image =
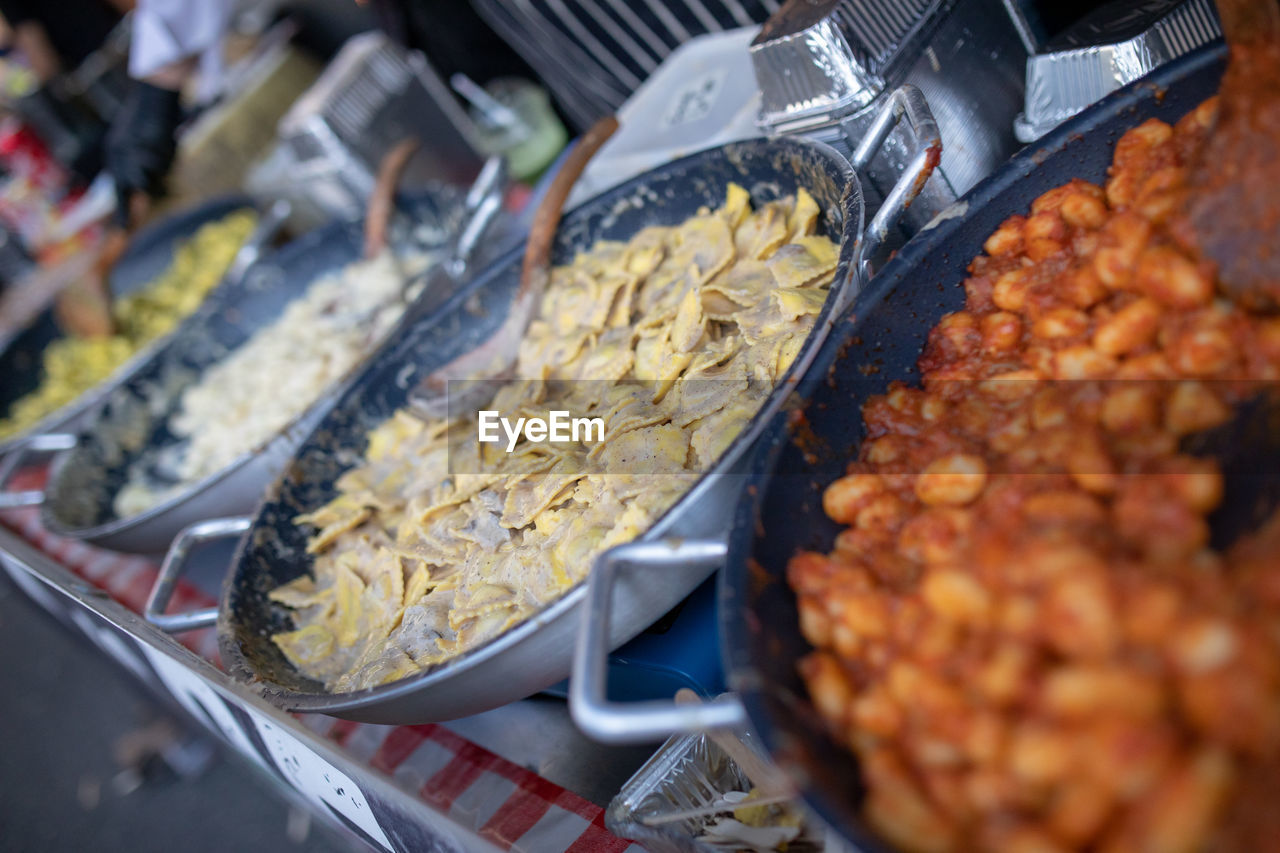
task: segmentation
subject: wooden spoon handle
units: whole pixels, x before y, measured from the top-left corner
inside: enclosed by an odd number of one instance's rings
[[[552,180],[533,217],[523,262],[519,295],[523,295],[535,286],[534,279],[545,273],[549,264],[550,251],[565,203],[574,185],[593,156],[618,128],[617,118],[611,115],[601,119],[580,138]]]
[[[145,193],[137,190],[128,198],[128,222],[126,227],[109,225],[104,236],[102,248],[90,271],[83,277],[67,286],[59,296],[55,308],[56,319],[66,333],[79,337],[100,337],[112,335],[117,330],[111,308],[113,299],[110,287],[110,272],[128,249],[132,232],[149,215],[152,199]]]
[[[54,313],[58,324],[66,334],[79,338],[105,337],[114,334],[115,326],[111,311],[111,299],[102,277],[91,273],[65,287],[59,295],[55,304]]]
[[[100,288],[110,300],[109,274],[127,250],[133,233],[150,214],[152,203],[150,196],[141,191],[134,191],[128,198],[128,223],[123,227],[109,226],[104,237],[103,248],[94,267],[94,276],[100,280]]]
[[[368,258],[376,255],[387,246],[387,235],[395,204],[395,192],[405,169],[421,143],[415,138],[407,138],[395,144],[384,156],[379,166],[374,186],[367,203],[364,234],[364,256]]]

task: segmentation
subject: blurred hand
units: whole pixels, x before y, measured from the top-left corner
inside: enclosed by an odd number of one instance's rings
[[[116,182],[118,201],[117,216],[121,227],[129,227],[130,217],[129,198],[140,192],[154,198],[163,194],[165,178],[173,162],[176,151],[174,132],[182,116],[179,92],[136,80],[131,90],[110,128],[106,141],[106,167]]]

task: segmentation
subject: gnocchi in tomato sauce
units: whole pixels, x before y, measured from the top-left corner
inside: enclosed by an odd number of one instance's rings
[[[846,474],[825,488],[824,510],[844,528],[830,553],[799,552],[787,566],[804,634],[814,647],[800,667],[813,701],[835,737],[855,752],[865,778],[867,818],[887,840],[908,851],[984,851],[1277,849],[1280,828],[1259,818],[1280,784],[1280,520],[1224,553],[1210,548],[1208,516],[1223,499],[1223,478],[1215,461],[1179,452],[1182,437],[1220,425],[1255,384],[1230,381],[1280,378],[1280,318],[1249,313],[1220,295],[1212,265],[1201,259],[1184,215],[1188,161],[1212,123],[1217,101],[1211,98],[1173,126],[1151,119],[1120,138],[1105,187],[1076,179],[1043,195],[993,233],[969,267],[964,310],[945,316],[932,330],[920,360],[920,387],[898,384],[863,405],[866,439]]]

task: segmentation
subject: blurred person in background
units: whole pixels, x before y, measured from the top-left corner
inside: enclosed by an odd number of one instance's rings
[[[223,70],[222,41],[230,21],[234,3],[229,0],[136,0],[133,12],[128,71],[134,82],[121,108],[112,121],[105,148],[106,168],[116,183],[119,225],[130,223],[130,200],[138,193],[153,198],[163,195],[164,183],[176,153],[175,132],[182,119],[181,92],[188,79],[199,69],[201,87],[196,100],[205,100],[215,91]]]
[[[74,69],[102,44],[131,4],[104,0],[0,0],[0,12],[6,31],[0,38],[5,48],[22,53],[40,84],[48,84],[60,74]]]
[[[131,4],[114,0],[0,0],[0,47],[17,66],[28,68],[35,87],[9,104],[34,129],[78,182],[86,183],[101,169],[103,161],[102,145],[106,129],[103,119],[73,94],[74,86],[68,85],[69,77],[88,57],[102,46]]]

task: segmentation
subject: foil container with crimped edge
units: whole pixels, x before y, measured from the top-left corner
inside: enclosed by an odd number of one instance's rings
[[[833,114],[847,114],[870,105],[886,88],[902,66],[914,60],[930,26],[951,3],[946,0],[793,0],[776,13],[763,27],[749,48],[761,96],[758,125],[778,130],[828,121]]]
[[[764,853],[763,848],[728,847],[699,839],[715,814],[658,823],[651,822],[665,816],[709,807],[729,791],[750,791],[752,783],[733,760],[704,734],[674,735],[628,780],[606,809],[605,825],[613,834],[639,843],[650,853],[721,853],[733,849]],[[852,849],[814,816],[802,808],[797,800],[787,804],[805,817],[804,829],[799,837],[786,845],[787,853],[854,853]],[[738,733],[746,746],[763,756],[756,739],[748,733]]]
[[[1211,0],[1150,0],[1141,4],[1113,3],[1092,13],[1027,61],[1025,107],[1013,125],[1018,139],[1024,143],[1032,142],[1111,92],[1147,74],[1171,60],[1221,36],[1221,27]]]

